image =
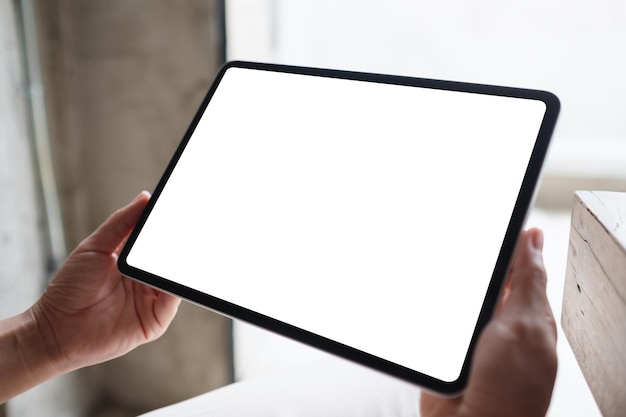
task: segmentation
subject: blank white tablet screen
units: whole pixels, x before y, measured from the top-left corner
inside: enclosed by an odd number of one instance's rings
[[[542,101],[249,69],[233,67],[226,72],[128,256],[127,264],[445,381],[454,381],[459,374],[546,108]]]

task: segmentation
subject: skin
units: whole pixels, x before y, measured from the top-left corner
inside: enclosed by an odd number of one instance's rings
[[[524,233],[518,246],[507,286],[500,306],[494,317],[479,338],[467,387],[463,395],[452,398],[443,398],[426,392],[422,393],[420,406],[422,417],[480,416],[485,417],[534,417],[545,416],[549,406],[557,370],[556,342],[557,334],[555,321],[546,294],[546,274],[542,258],[543,236],[540,230],[532,229]]]
[[[38,301],[22,314],[0,321],[0,403],[55,376],[121,356],[138,346],[156,339],[163,334],[176,314],[180,300],[119,275],[116,265],[118,253],[149,199],[149,194],[144,192],[128,205],[115,212],[72,252]],[[502,301],[496,314],[479,339],[467,389],[460,397],[444,398],[425,392],[421,396],[421,413],[422,417],[453,416],[544,417],[549,405],[557,369],[555,321],[546,294],[546,274],[542,259],[543,234],[538,229],[531,229],[522,235]]]
[[[3,320],[0,325],[0,403],[52,377],[80,368],[109,360],[122,355],[142,344],[155,340],[163,334],[176,314],[180,300],[122,276],[117,269],[116,263],[119,252],[129,233],[149,200],[149,193],[143,192],[128,205],[116,211],[93,233],[77,246],[57,273],[39,300],[23,314]]]

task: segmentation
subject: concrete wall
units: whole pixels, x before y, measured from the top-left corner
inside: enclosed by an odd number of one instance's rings
[[[68,248],[72,248],[114,210],[127,202],[143,189],[153,189],[221,63],[219,13],[219,2],[210,0],[169,1],[165,0],[36,0],[51,140]],[[106,403],[122,405],[132,412],[138,412],[170,403],[213,389],[230,381],[232,377],[230,321],[184,302],[170,330],[162,339],[119,359],[92,369],[88,379]]]
[[[25,310],[38,298],[47,280],[45,232],[39,188],[34,161],[33,143],[30,134],[29,109],[27,97],[27,81],[22,63],[21,46],[19,40],[19,21],[14,1],[0,0],[0,318],[5,318]],[[82,390],[81,373],[74,373],[48,382],[0,406],[0,416],[20,416],[41,415],[42,409],[48,415],[80,416],[89,406],[89,396]]]
[[[0,46],[1,50],[0,69],[0,300],[0,316],[4,317],[20,312],[29,306],[38,296],[45,278],[43,243],[41,236],[41,214],[38,208],[36,181],[33,166],[33,155],[29,137],[27,104],[25,94],[25,82],[18,42],[15,14],[10,0],[1,0],[0,5]]]

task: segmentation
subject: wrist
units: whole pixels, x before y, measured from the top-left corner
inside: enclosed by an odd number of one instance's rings
[[[49,349],[51,345],[45,334],[40,327],[31,309],[21,314],[4,320],[0,323],[0,373],[2,377],[0,381],[0,403],[5,401],[55,376],[68,371]]]
[[[36,346],[31,349],[30,355],[40,361],[40,366],[50,369],[54,374],[61,374],[69,372],[77,368],[70,360],[59,341],[57,337],[51,322],[40,304],[41,300],[23,314],[27,317],[29,332],[24,332],[25,349],[34,345]]]

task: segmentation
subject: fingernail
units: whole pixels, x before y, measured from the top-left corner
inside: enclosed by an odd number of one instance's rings
[[[143,191],[139,193],[132,201],[133,202],[135,202],[140,199],[145,192],[146,191]]]

